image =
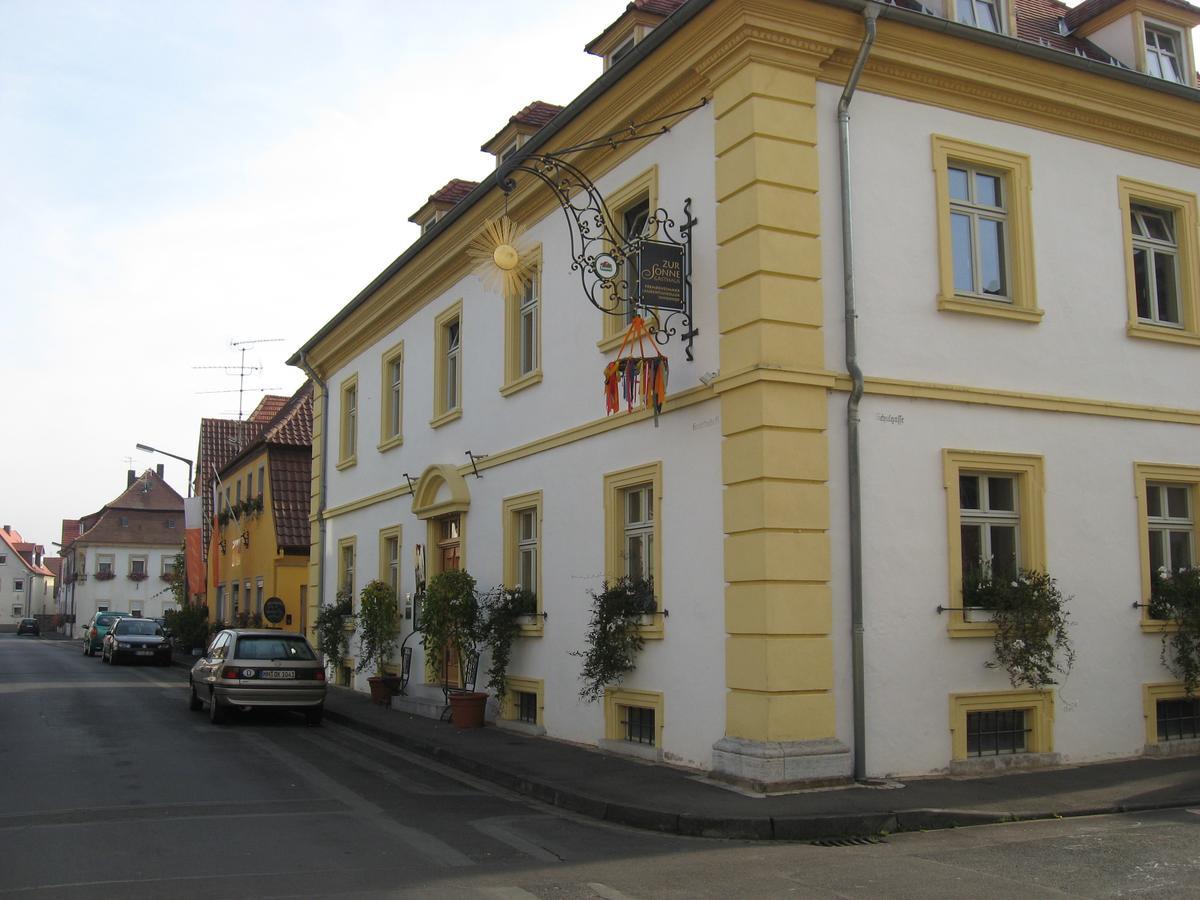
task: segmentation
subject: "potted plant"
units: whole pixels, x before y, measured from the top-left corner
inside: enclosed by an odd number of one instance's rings
[[[1040,690],[1056,684],[1055,673],[1068,674],[1076,656],[1068,637],[1066,604],[1071,598],[1064,599],[1054,578],[1043,572],[1020,569],[1015,577],[1000,576],[985,568],[965,581],[962,605],[991,611],[995,628],[993,643],[996,658],[984,665],[1005,668],[1014,689],[1022,684]]]
[[[339,592],[333,604],[321,608],[318,613],[315,624],[319,650],[324,654],[327,663],[336,673],[348,652],[348,635],[344,626],[345,622],[352,614],[352,598],[344,592]]]
[[[360,604],[357,616],[360,646],[360,659],[355,671],[361,672],[371,667],[375,673],[368,678],[372,701],[380,705],[388,705],[391,696],[399,689],[399,679],[388,674],[385,667],[392,655],[397,642],[396,622],[397,604],[395,593],[388,584],[380,580],[374,580],[367,584],[360,593]]]
[[[1170,623],[1163,629],[1161,657],[1163,664],[1184,683],[1186,695],[1193,698],[1200,683],[1200,568],[1185,568],[1173,573],[1164,570],[1154,574],[1151,594],[1150,617]]]
[[[481,629],[484,643],[489,647],[491,661],[488,672],[488,687],[493,690],[498,699],[502,700],[506,692],[506,674],[510,659],[513,641],[521,633],[521,619],[536,614],[536,598],[533,593],[519,586],[512,588],[500,586],[489,593],[481,605],[483,622]]]
[[[572,651],[572,655],[583,658],[581,677],[584,683],[579,692],[581,698],[589,702],[601,699],[608,684],[619,684],[625,674],[635,669],[637,655],[645,644],[641,631],[646,616],[653,614],[657,608],[652,581],[625,576],[614,581],[605,581],[599,593],[589,591],[592,601],[592,616],[586,637],[587,649],[582,651]]]
[[[475,590],[476,580],[463,570],[441,572],[430,580],[421,613],[421,640],[430,668],[444,675],[449,653],[456,655],[459,669],[459,684],[466,686],[469,661],[477,657],[477,647],[482,637],[482,618]],[[460,727],[483,727],[487,695],[483,692],[462,690],[448,693],[453,722]]]

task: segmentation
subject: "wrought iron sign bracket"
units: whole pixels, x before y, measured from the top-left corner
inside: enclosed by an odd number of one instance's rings
[[[586,299],[604,314],[630,319],[635,314],[641,315],[658,345],[665,345],[677,334],[685,346],[686,359],[693,360],[693,340],[699,333],[694,323],[692,303],[692,230],[698,221],[692,213],[692,198],[685,198],[682,217],[676,219],[664,207],[649,211],[637,234],[628,235],[606,204],[601,192],[582,170],[562,157],[569,153],[655,137],[670,130],[666,126],[642,135],[632,123],[627,129],[559,152],[515,157],[501,169],[497,180],[506,197],[516,189],[515,172],[530,175],[549,188],[565,214],[571,239],[571,270],[578,272]],[[684,115],[708,103],[704,99],[699,105],[652,120],[656,122]]]
[[[415,485],[413,480],[407,472],[406,472],[401,475],[405,478],[409,488],[410,494],[415,494]]]
[[[477,466],[477,461],[482,460],[487,458],[488,454],[476,454],[469,450],[465,451],[465,453],[469,458],[474,475],[478,479],[482,477],[478,471]]]

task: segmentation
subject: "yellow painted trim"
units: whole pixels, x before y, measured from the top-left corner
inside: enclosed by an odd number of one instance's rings
[[[633,412],[599,418],[507,450],[494,453],[477,463],[478,469],[482,471],[526,458],[620,428],[634,425],[647,420],[652,414],[650,410],[640,409]],[[408,486],[404,484],[326,509],[323,517],[327,520],[410,494]],[[713,398],[714,392],[712,387],[697,385],[668,398],[663,412],[681,410]],[[466,465],[459,468],[459,473],[464,475],[472,470]],[[315,513],[310,516],[310,521],[317,522]]]
[[[647,197],[651,216],[659,206],[658,189],[658,165],[653,165],[625,184],[608,194],[604,200],[613,217],[613,226],[619,229],[625,210]],[[626,328],[624,317],[602,313],[603,325],[602,337],[597,346],[604,352],[618,348]]]
[[[351,584],[352,604],[353,609],[357,593],[358,566],[357,535],[351,535],[339,539],[337,543],[337,552],[336,565],[337,579],[335,583],[335,596],[343,591],[346,583],[346,573],[344,548],[350,548],[353,561],[354,572]]]
[[[947,629],[950,637],[976,637],[991,636],[995,630],[992,622],[968,622],[962,611],[962,576],[960,510],[958,479],[961,472],[1014,475],[1017,479],[1017,497],[1019,513],[1019,533],[1020,567],[1043,572],[1046,566],[1044,510],[1044,465],[1042,456],[985,451],[944,449],[942,453],[944,485],[946,497],[948,562],[949,578],[947,601],[944,605],[949,607]]]
[[[339,452],[336,469],[343,470],[357,464],[358,425],[361,412],[361,396],[358,390],[358,376],[357,372],[341,381],[339,389]],[[354,395],[355,421],[352,430],[347,413],[348,408],[347,397],[352,390]]]
[[[540,637],[544,634],[543,597],[545,584],[543,578],[543,519],[542,491],[538,490],[504,498],[502,509],[503,584],[508,587],[516,586],[518,579],[518,552],[519,530],[517,526],[518,513],[534,509],[537,531],[537,540],[535,553],[537,589],[535,593],[537,615],[529,622],[521,624],[521,635],[529,637]]]
[[[388,585],[390,574],[387,555],[387,542],[395,538],[397,550],[397,581],[395,590],[396,594],[396,613],[395,628],[398,632],[402,627],[403,611],[400,588],[403,565],[403,554],[402,527],[399,523],[379,530],[377,563],[378,567],[378,579]]]
[[[536,365],[529,373],[520,373],[520,316],[521,298],[507,291],[504,300],[505,307],[504,354],[504,382],[500,388],[500,394],[506,397],[542,381],[542,321],[545,307],[542,289],[542,248],[539,243],[530,253],[531,261],[530,276],[537,284],[537,305],[534,340]]]
[[[1028,155],[989,146],[967,142],[935,133],[931,138],[935,179],[939,265],[939,285],[938,308],[943,310],[999,316],[1027,322],[1038,322],[1044,313],[1037,305],[1031,201],[1032,182],[1031,163]],[[951,161],[987,169],[1002,176],[1008,203],[1007,222],[1010,302],[992,299],[980,295],[956,293],[954,285],[948,168]]]
[[[412,509],[413,515],[421,520],[456,512],[465,512],[470,506],[470,492],[464,477],[457,468],[449,464],[433,464],[426,468],[416,483],[413,496]],[[450,493],[450,499],[439,501],[437,497],[442,485],[446,486]]]
[[[1157,701],[1183,699],[1187,698],[1186,688],[1183,682],[1144,683],[1142,687],[1143,712],[1145,727],[1146,745],[1159,744],[1157,728]]]
[[[1196,194],[1122,177],[1117,181],[1126,269],[1127,332],[1130,336],[1200,346],[1200,234],[1200,222]],[[1133,243],[1130,208],[1136,203],[1167,210],[1174,215],[1178,246],[1178,270],[1182,329],[1142,322],[1137,315],[1135,277],[1133,263]]]
[[[1172,630],[1176,627],[1171,621],[1152,618],[1146,605],[1150,602],[1151,586],[1151,572],[1149,556],[1147,493],[1147,483],[1170,483],[1186,485],[1189,489],[1189,500],[1193,517],[1193,546],[1200,549],[1200,516],[1197,511],[1200,500],[1200,466],[1134,462],[1135,497],[1137,504],[1140,575],[1141,626],[1143,631],[1151,633],[1161,633],[1165,630]]]
[[[501,707],[501,718],[510,721],[518,721],[519,709],[515,696],[516,692],[531,693],[536,694],[536,725],[544,728],[544,709],[545,705],[544,694],[544,680],[516,676],[505,676],[505,694]]]
[[[638,690],[627,688],[606,688],[604,697],[605,739],[615,741],[624,740],[625,736],[620,727],[620,707],[631,707],[655,710],[655,749],[663,749],[662,736],[664,725],[664,698],[661,692]]]
[[[382,353],[381,362],[380,421],[380,437],[377,449],[381,452],[403,445],[403,395],[405,386],[404,365],[404,341],[402,340]],[[391,408],[392,382],[390,376],[391,367],[397,361],[400,365],[400,381],[401,387],[397,420],[398,428],[393,435],[388,431],[392,417]]]
[[[1026,748],[1027,753],[1053,753],[1055,708],[1053,691],[1023,690],[1004,690],[991,692],[958,693],[949,695],[949,725],[951,736],[952,759],[957,760],[967,759],[967,738],[966,715],[971,712],[1017,709],[1023,709],[1032,714],[1027,717],[1027,723],[1030,728]]]
[[[434,400],[433,404],[434,416],[429,424],[435,428],[461,415],[464,397],[465,345],[463,314],[463,301],[461,297],[436,316],[434,323]],[[459,324],[458,390],[456,406],[448,407],[445,401],[446,382],[444,361],[448,350],[448,343],[446,337],[446,327],[456,319]]]
[[[623,494],[627,489],[649,484],[652,488],[654,525],[653,530],[654,548],[652,562],[654,574],[654,590],[659,612],[650,617],[651,621],[641,627],[640,632],[645,639],[661,639],[665,633],[664,599],[662,559],[662,461],[655,461],[649,463],[605,474],[603,481],[603,494],[605,529],[605,579],[611,581],[626,575],[623,556],[624,518]]]

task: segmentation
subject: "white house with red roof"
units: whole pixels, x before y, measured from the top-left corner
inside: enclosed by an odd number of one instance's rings
[[[95,612],[118,611],[146,617],[159,617],[176,604],[168,583],[184,541],[183,498],[164,481],[161,464],[156,470],[148,469],[139,476],[133,469],[128,471],[126,491],[97,511],[78,520],[64,520],[62,587],[59,599],[60,611],[74,619],[73,637]]]
[[[45,564],[45,551],[42,545],[27,541],[9,525],[4,525],[0,531],[0,632],[14,631],[21,618],[46,616],[54,614],[54,574]]]

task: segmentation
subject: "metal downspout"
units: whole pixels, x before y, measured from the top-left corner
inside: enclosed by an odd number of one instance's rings
[[[847,406],[847,435],[852,649],[854,778],[860,781],[866,778],[864,628],[862,574],[861,479],[859,445],[859,403],[863,393],[863,374],[857,359],[855,294],[854,289],[849,142],[849,107],[859,79],[876,36],[876,18],[880,8],[872,2],[864,6],[865,34],[857,56],[838,104],[840,180],[845,328],[845,363],[853,383]]]
[[[320,389],[322,400],[321,464],[317,514],[318,530],[318,590],[317,605],[318,609],[323,605],[324,595],[325,573],[326,525],[324,515],[326,507],[328,442],[329,425],[328,418],[328,391],[326,385],[309,365],[305,351],[301,350],[298,355],[298,365],[305,373]],[[307,622],[307,611],[305,611],[306,620],[305,625],[306,631],[316,623]]]

